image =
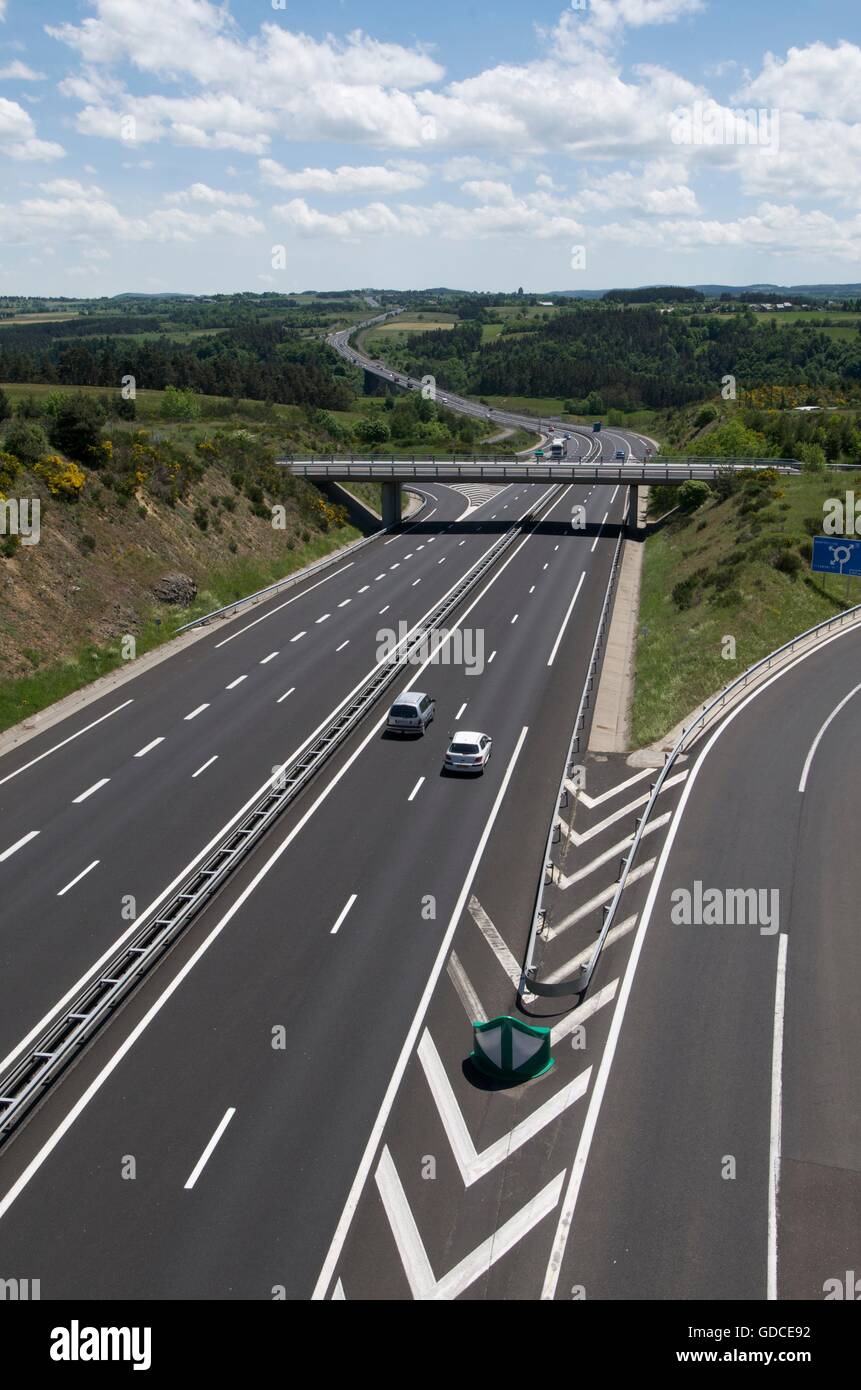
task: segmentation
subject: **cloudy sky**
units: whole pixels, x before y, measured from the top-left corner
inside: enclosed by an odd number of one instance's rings
[[[861,57],[857,0],[447,0],[222,0],[0,0],[0,293],[111,294],[127,290],[199,292],[368,286],[560,289],[655,283],[861,280]]]

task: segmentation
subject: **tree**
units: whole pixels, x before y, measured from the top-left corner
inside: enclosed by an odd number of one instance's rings
[[[704,480],[689,480],[678,488],[678,501],[681,511],[690,513],[702,506],[712,495],[711,487]]]
[[[5,438],[5,450],[27,466],[35,464],[48,450],[48,440],[41,425],[31,422],[17,420],[7,427]]]
[[[12,408],[8,397],[0,386],[0,423],[12,417]]]
[[[96,466],[101,460],[99,453],[103,416],[101,408],[96,400],[91,397],[79,393],[68,395],[59,406],[49,427],[51,442],[55,447],[74,460]]]
[[[356,434],[360,442],[371,446],[388,442],[391,436],[388,424],[380,418],[371,418],[359,424]]]

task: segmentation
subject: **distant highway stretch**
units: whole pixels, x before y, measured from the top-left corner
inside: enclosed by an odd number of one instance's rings
[[[595,437],[591,430],[549,418],[542,418],[491,408],[449,391],[437,389],[435,397],[438,403],[456,412],[485,420],[490,423],[533,431],[538,430],[551,434],[568,433],[592,442]],[[381,321],[402,310],[394,310],[359,325],[327,335],[327,342],[345,359],[382,379],[409,390],[422,390],[421,382],[368,357],[349,343],[353,334],[369,324]],[[602,460],[614,458],[617,450],[621,450],[627,462],[633,457],[648,458],[660,448],[656,441],[637,432],[601,428],[596,457]]]

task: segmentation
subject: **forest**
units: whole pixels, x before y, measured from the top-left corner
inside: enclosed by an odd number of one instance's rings
[[[674,316],[655,309],[583,304],[549,318],[518,324],[518,330],[482,343],[481,322],[474,318],[446,333],[432,332],[411,335],[404,351],[404,363],[417,377],[431,371],[445,388],[486,396],[561,397],[577,412],[598,393],[604,408],[633,409],[679,407],[719,395],[725,377],[732,376],[744,392],[765,386],[803,386],[815,396],[817,389],[856,398],[861,394],[861,335],[836,338],[810,324],[765,323],[750,311],[724,317],[696,312]]]

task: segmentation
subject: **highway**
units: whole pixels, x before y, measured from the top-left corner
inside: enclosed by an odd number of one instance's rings
[[[584,441],[593,442],[592,430],[549,418],[538,420],[534,416],[492,408],[450,391],[434,387],[438,403],[455,412],[505,427],[511,427],[555,435],[570,433],[573,437],[571,444],[582,453]],[[408,390],[424,390],[422,382],[372,359],[351,344],[351,337],[362,329],[404,311],[396,309],[345,330],[339,330],[327,336],[327,341],[345,360],[384,380]],[[639,433],[623,430],[601,428],[599,437],[601,462],[615,459],[616,451],[621,451],[626,463],[633,458],[648,459],[660,448],[656,441]]]
[[[460,890],[504,784],[506,813],[524,825],[524,870],[511,866],[525,904],[532,891],[544,820],[624,508],[623,488],[608,511],[588,489],[565,486],[536,530],[524,533],[467,604],[462,618],[484,634],[483,674],[437,663],[424,679],[437,698],[440,718],[420,744],[381,741],[378,722],[358,733],[303,796],[0,1157],[0,1253],[9,1267],[24,1257],[44,1270],[43,1296],[264,1296],[278,1282],[295,1298],[309,1295],[361,1149]],[[537,503],[544,489],[500,489],[464,518],[466,497],[440,486],[422,515],[395,537],[382,537],[330,573],[217,630],[191,649],[3,758],[5,941],[3,1044],[10,1058],[124,929],[122,898],[134,894],[139,915],[250,795],[373,665],[379,627],[417,620],[504,528]],[[440,779],[446,732],[469,719],[493,732],[495,759],[480,782]],[[192,1189],[183,1184],[229,1109],[236,1112]],[[242,1143],[228,1177],[232,1197],[211,1181],[236,1138]],[[421,877],[438,904],[433,924],[415,918]],[[572,533],[571,507],[586,504],[589,529]],[[139,1038],[133,1034],[149,1005],[159,1009]],[[286,1027],[284,1050],[271,1048],[271,1028]],[[101,1063],[108,1073],[80,1110]],[[29,1178],[28,1165],[47,1139],[49,1148]],[[121,1176],[127,1157],[136,1159],[136,1178]],[[73,1119],[70,1131],[55,1149],[57,1129]],[[336,935],[331,929],[355,894]]]
[[[309,743],[378,663],[382,631],[416,626],[504,534],[512,542],[458,604],[436,654],[397,679],[0,1152],[0,1275],[40,1279],[43,1299],[589,1300],[822,1298],[825,1283],[859,1267],[861,1132],[856,1091],[859,873],[850,808],[857,783],[861,645],[850,628],[770,676],[702,738],[667,784],[588,994],[583,999],[522,994],[522,970],[555,800],[626,511],[626,488],[567,481],[556,486],[429,483],[419,515],[253,609],[0,758],[2,941],[0,1048],[7,1069],[218,836],[286,760]],[[592,951],[617,868],[647,794],[650,769],[584,753],[585,787],[564,797],[555,824],[538,963],[541,981],[567,981]],[[482,1080],[469,1062],[472,1022],[518,1011],[551,1029],[554,1068],[513,1089]],[[741,925],[672,920],[678,893],[701,885],[727,896],[749,888],[770,914]],[[421,740],[384,737],[387,705],[407,687],[431,691],[438,717]],[[457,728],[489,732],[494,756],[481,778],[442,777],[446,741]],[[616,453],[616,438],[572,432],[570,456]],[[586,529],[571,527],[575,507],[586,508]]]

